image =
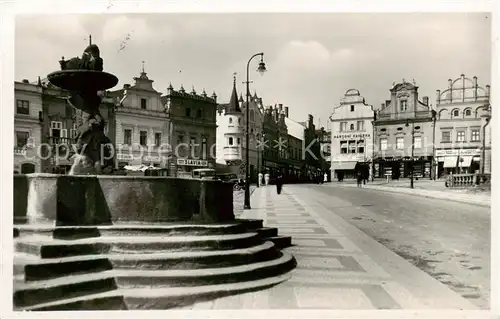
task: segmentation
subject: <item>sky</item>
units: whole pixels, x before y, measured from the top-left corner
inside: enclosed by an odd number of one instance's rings
[[[250,63],[250,92],[262,97],[264,105],[282,104],[290,108],[290,118],[297,121],[306,121],[308,113],[314,115],[316,124],[326,127],[328,118],[348,89],[355,88],[377,109],[383,101],[390,98],[389,90],[394,82],[415,81],[419,89],[419,97],[428,96],[434,106],[437,89],[445,90],[448,78],[457,79],[462,73],[469,77],[477,76],[479,85],[491,84],[491,15],[487,13],[463,13],[257,13],[137,14],[21,15],[16,17],[15,46],[15,80],[35,80],[59,69],[58,62],[63,55],[66,59],[81,55],[88,42],[88,35],[92,34],[92,42],[99,46],[104,63],[104,70],[114,74],[120,79],[116,89],[127,83],[133,84],[133,77],[140,75],[143,60],[145,70],[157,91],[165,92],[170,82],[176,90],[182,85],[188,92],[194,87],[196,91],[216,92],[219,103],[228,103],[233,83],[233,73],[237,73],[237,91],[244,94],[247,61],[255,53],[264,52],[264,61],[268,70],[262,77],[255,71],[260,60],[256,58]]]

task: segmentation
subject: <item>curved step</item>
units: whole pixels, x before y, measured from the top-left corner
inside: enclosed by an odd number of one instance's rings
[[[246,248],[261,244],[262,240],[261,236],[257,233],[249,233],[222,235],[196,236],[158,236],[138,237],[124,236],[87,238],[72,240],[54,239],[46,236],[34,235],[15,239],[16,251],[32,254],[45,258],[52,258],[109,253],[111,252],[124,253],[135,253],[156,252],[165,250],[174,251],[203,250],[224,250],[242,248]]]
[[[113,269],[192,269],[234,266],[273,259],[278,257],[278,251],[272,242],[268,241],[256,246],[240,249],[212,251],[167,252],[135,254],[114,254],[88,255],[58,258],[44,259],[35,256],[19,253],[14,254],[14,264],[15,274],[24,274],[27,281],[48,279],[85,272],[96,272]]]
[[[151,291],[144,296],[144,291],[155,290],[168,303],[180,300],[168,300],[169,297],[184,296],[184,298],[195,297],[199,295],[227,292],[240,290],[259,279],[264,280],[267,284],[295,267],[297,261],[289,254],[285,253],[279,258],[274,260],[232,267],[186,270],[111,270],[98,273],[76,275],[30,283],[20,282],[15,282],[14,303],[16,308],[48,307],[44,303],[58,303],[63,304],[72,303],[68,299],[80,297],[91,290],[93,294],[97,292],[113,290],[115,286],[122,287],[118,290],[127,297],[147,303]],[[260,284],[255,287],[264,285]]]
[[[64,226],[42,225],[16,225],[14,228],[15,237],[35,234],[50,236],[57,239],[76,239],[89,237],[112,236],[193,236],[233,234],[243,233],[247,230],[246,226],[242,223],[212,224],[188,224],[184,223],[172,224],[154,224],[123,223],[119,224],[96,226]]]

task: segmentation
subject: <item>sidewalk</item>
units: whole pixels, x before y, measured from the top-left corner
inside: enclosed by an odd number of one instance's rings
[[[475,306],[439,282],[409,263],[315,201],[306,194],[300,194],[291,186],[285,186],[282,195],[276,195],[276,187],[269,187],[256,188],[251,199],[252,210],[244,210],[239,218],[263,219],[266,227],[278,227],[280,235],[291,235],[293,246],[285,250],[294,255],[298,263],[297,268],[290,273],[290,279],[270,289],[228,297],[196,304],[188,309],[311,309],[364,310],[383,309],[454,310],[476,310]]]
[[[487,207],[491,207],[491,192],[473,193],[467,189],[458,189],[446,188],[444,185],[444,181],[438,181],[422,180],[414,181],[414,189],[410,189],[410,182],[407,178],[403,180],[386,182],[385,180],[376,180],[373,182],[368,182],[362,187],[365,188],[389,192],[401,193],[420,196],[429,198],[444,199],[449,200]],[[330,186],[357,187],[357,183],[354,181],[353,183],[347,182],[336,182],[328,183]]]

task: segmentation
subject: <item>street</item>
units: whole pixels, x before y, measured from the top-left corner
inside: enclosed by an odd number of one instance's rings
[[[489,307],[490,273],[490,208],[470,205],[448,201],[394,193],[388,193],[360,188],[345,188],[333,183],[320,185],[289,186],[304,196],[309,196],[387,247],[419,268],[432,276],[476,305],[484,309]]]
[[[333,183],[321,185],[285,185],[284,194],[277,196],[274,186],[254,190],[252,198],[252,210],[243,210],[241,218],[262,218],[268,227],[278,227],[280,234],[293,236],[293,246],[287,249],[297,258],[298,265],[288,281],[268,290],[229,297],[195,305],[192,309],[263,309],[270,308],[291,309],[295,308],[352,309],[489,309],[490,269],[490,217],[488,208],[442,200],[364,189],[343,187]]]

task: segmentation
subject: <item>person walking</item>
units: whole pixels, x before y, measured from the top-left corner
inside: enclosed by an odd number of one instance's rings
[[[277,194],[281,194],[283,183],[283,177],[281,173],[279,173],[276,179]]]
[[[362,187],[363,177],[363,176],[360,171],[359,173],[358,171],[357,176],[357,185],[358,187]]]
[[[268,186],[269,184],[270,176],[268,172],[266,172],[264,176],[265,186]]]
[[[260,172],[258,175],[258,183],[259,187],[262,186],[263,182],[263,174]]]

